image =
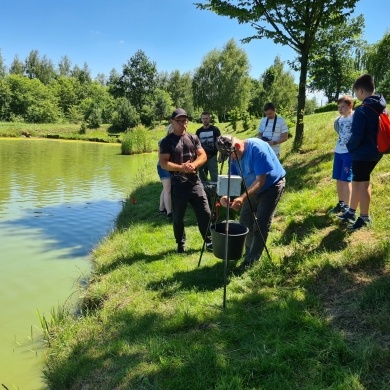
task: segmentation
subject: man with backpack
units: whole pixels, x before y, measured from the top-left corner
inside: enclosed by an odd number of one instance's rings
[[[352,193],[350,207],[348,210],[338,216],[340,220],[351,224],[346,228],[350,231],[355,231],[370,226],[372,222],[369,216],[369,208],[371,200],[371,194],[370,175],[384,154],[378,152],[377,143],[379,116],[386,108],[386,102],[383,96],[374,94],[375,88],[373,77],[369,74],[363,74],[354,82],[353,89],[358,100],[362,101],[361,105],[355,109],[351,131],[351,136],[347,144],[347,147],[352,159],[352,170],[353,174],[352,183]],[[360,206],[360,217],[356,219],[355,214],[358,206]]]

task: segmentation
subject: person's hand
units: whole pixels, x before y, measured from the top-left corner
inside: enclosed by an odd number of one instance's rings
[[[228,197],[226,196],[222,196],[220,199],[220,203],[223,207],[227,207],[228,199]]]
[[[243,199],[240,197],[236,197],[238,198],[235,198],[231,204],[231,208],[235,210],[236,211],[237,211],[241,208],[243,203]]]
[[[191,173],[195,172],[196,169],[194,164],[189,161],[188,161],[184,163],[183,162],[182,166],[185,173]]]

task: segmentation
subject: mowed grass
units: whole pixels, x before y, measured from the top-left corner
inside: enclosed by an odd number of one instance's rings
[[[385,155],[372,175],[373,193],[371,214],[374,222],[373,229],[348,234],[344,226],[327,213],[337,202],[335,184],[331,177],[333,150],[336,138],[332,125],[336,112],[306,116],[304,145],[298,153],[291,153],[292,137],[283,145],[282,162],[287,171],[287,188],[277,211],[267,245],[270,253],[270,259],[265,254],[255,267],[242,275],[234,275],[236,261],[229,261],[226,290],[226,308],[223,307],[224,287],[224,272],[223,261],[206,252],[201,255],[202,242],[191,208],[186,215],[187,251],[185,255],[177,254],[172,228],[164,218],[156,213],[161,186],[153,165],[145,167],[135,179],[138,187],[128,198],[117,220],[117,228],[92,253],[94,268],[88,287],[82,291],[78,313],[53,322],[46,336],[50,341],[44,375],[50,389],[160,389],[164,390],[247,389],[388,389],[390,385],[390,299],[390,250],[388,224],[390,212],[389,157]],[[236,133],[243,138],[250,133]]]

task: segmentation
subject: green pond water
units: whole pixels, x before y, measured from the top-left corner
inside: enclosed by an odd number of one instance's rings
[[[112,228],[123,201],[133,188],[135,178],[146,164],[156,164],[156,154],[129,156],[120,156],[120,146],[92,143],[23,139],[0,139],[0,308],[1,312],[0,329],[0,388],[3,384],[10,389],[29,390],[44,389],[44,384],[41,373],[44,355],[47,351],[44,346],[37,312],[49,319],[51,310],[69,300],[76,299],[82,285],[87,278],[91,268],[89,253]]]

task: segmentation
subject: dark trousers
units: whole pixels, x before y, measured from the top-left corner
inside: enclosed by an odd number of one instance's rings
[[[265,245],[271,225],[274,213],[278,203],[285,189],[285,180],[284,178],[263,192],[254,195],[250,197],[250,204],[247,199],[243,206],[240,215],[240,223],[247,227],[249,230],[245,243],[245,257],[244,261],[251,264],[255,261],[259,260],[264,249]],[[253,214],[250,207],[251,203],[254,213],[255,213],[260,232],[255,222]]]
[[[173,183],[171,189],[173,220],[173,227],[175,239],[178,245],[184,245],[186,238],[184,224],[184,218],[188,202],[194,211],[197,221],[198,227],[203,239],[207,242],[211,241],[207,237],[207,230],[210,219],[210,210],[206,194],[203,186],[199,180],[195,184],[183,183],[181,184]]]

